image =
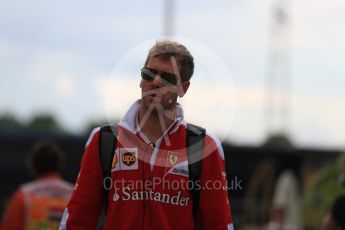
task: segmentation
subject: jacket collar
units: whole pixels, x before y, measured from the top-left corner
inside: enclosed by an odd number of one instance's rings
[[[136,125],[137,115],[141,105],[141,100],[139,99],[133,103],[122,119],[120,121],[118,125],[130,131],[135,134],[138,132]],[[173,128],[170,133],[174,132],[180,124],[184,119],[184,114],[183,109],[181,105],[177,103],[176,108],[176,115],[174,123],[176,128]]]

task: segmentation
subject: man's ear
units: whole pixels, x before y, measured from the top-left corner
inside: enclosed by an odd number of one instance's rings
[[[182,98],[184,96],[188,89],[190,84],[190,81],[186,81],[184,82],[179,86],[178,91],[178,96]]]
[[[139,87],[142,88],[143,80],[141,80],[140,83]]]

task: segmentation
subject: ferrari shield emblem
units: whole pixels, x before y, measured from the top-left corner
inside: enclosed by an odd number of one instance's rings
[[[178,159],[177,155],[175,153],[171,152],[169,152],[168,159],[169,159],[169,163],[172,165],[175,165],[177,163]]]

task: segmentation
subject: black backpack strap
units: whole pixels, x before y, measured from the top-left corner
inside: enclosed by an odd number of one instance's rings
[[[197,222],[198,213],[197,213],[199,206],[200,188],[194,186],[200,184],[195,181],[199,181],[200,177],[201,166],[204,146],[204,141],[206,130],[198,126],[188,123],[186,133],[186,143],[188,162],[189,174],[189,178],[193,183],[194,189],[190,191],[193,203],[193,216],[196,224],[196,228],[199,229],[201,228]]]
[[[118,130],[119,129],[115,126],[106,125],[106,126],[101,127],[100,131],[99,150],[101,166],[103,173],[103,180],[104,202],[104,207],[105,213],[106,215],[108,196],[111,184],[111,166],[117,142]]]

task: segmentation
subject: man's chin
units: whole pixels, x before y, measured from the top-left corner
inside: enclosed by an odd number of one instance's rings
[[[159,108],[163,106],[158,102],[153,100],[145,100],[144,98],[143,102],[143,106],[144,106],[146,110],[157,111],[158,107]]]
[[[148,111],[150,111],[154,113],[159,113],[164,114],[165,112],[166,111],[171,109],[169,108],[165,108],[161,103],[156,101],[151,101],[153,102],[150,102],[145,105],[145,109]]]
[[[143,99],[142,100],[143,104],[145,108],[145,110],[150,111],[154,111],[163,113],[168,110],[171,110],[173,106],[172,104],[163,103],[163,102],[160,97],[156,99],[154,98],[145,98]]]

